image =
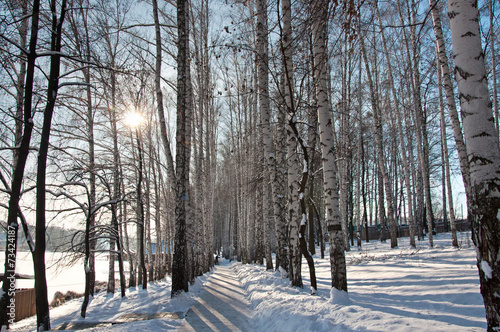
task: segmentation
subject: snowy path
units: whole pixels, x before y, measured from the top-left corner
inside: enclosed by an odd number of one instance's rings
[[[245,331],[249,330],[249,320],[252,314],[249,304],[245,297],[245,292],[241,286],[238,278],[229,265],[218,265],[214,272],[204,287],[204,290],[193,306],[189,310],[186,315],[185,320],[178,331]]]

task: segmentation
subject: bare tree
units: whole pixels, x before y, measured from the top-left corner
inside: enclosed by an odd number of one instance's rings
[[[40,4],[40,0],[34,0],[31,12],[31,30],[29,46],[28,50],[20,50],[26,54],[27,62],[26,77],[25,81],[23,107],[23,118],[24,128],[22,138],[18,150],[12,174],[12,181],[9,200],[8,209],[7,230],[10,240],[6,246],[5,253],[5,269],[2,287],[2,296],[0,299],[0,326],[10,326],[7,307],[11,302],[14,295],[10,285],[10,280],[15,280],[15,275],[18,241],[18,225],[17,220],[19,212],[19,204],[25,168],[29,150],[34,123],[33,119],[34,113],[32,108],[33,104],[33,93],[35,66],[39,27]]]

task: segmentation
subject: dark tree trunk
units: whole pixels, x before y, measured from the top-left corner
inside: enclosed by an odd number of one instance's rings
[[[14,294],[13,288],[11,286],[11,280],[15,280],[15,275],[17,252],[17,244],[18,226],[17,219],[19,211],[19,203],[21,190],[26,162],[29,152],[29,148],[33,126],[32,103],[33,87],[35,63],[37,57],[36,52],[38,34],[39,14],[40,0],[34,0],[31,17],[32,21],[29,47],[29,51],[27,55],[27,66],[24,93],[23,111],[24,117],[24,133],[20,142],[14,166],[8,210],[7,229],[7,242],[5,250],[5,269],[2,287],[3,295],[0,299],[0,326],[7,326],[14,321],[14,315],[8,315],[9,310],[8,306],[12,301]]]
[[[34,266],[37,320],[37,325],[38,331],[43,330],[50,330],[50,322],[45,260],[45,251],[46,245],[45,232],[46,226],[45,211],[46,193],[45,189],[46,181],[46,171],[51,125],[59,84],[59,78],[61,58],[60,54],[62,42],[62,27],[66,12],[66,0],[62,0],[60,17],[56,20],[56,0],[50,2],[53,20],[52,25],[51,49],[55,53],[51,55],[50,68],[50,72],[47,93],[47,104],[44,113],[44,117],[39,150],[37,170],[36,199],[36,240],[34,256]]]
[[[188,292],[188,277],[186,269],[186,263],[188,259],[188,250],[186,240],[187,223],[186,204],[189,199],[188,187],[186,182],[189,163],[188,157],[188,149],[191,147],[185,145],[188,141],[186,133],[190,125],[187,121],[187,109],[190,104],[188,100],[189,92],[188,81],[189,69],[189,38],[188,15],[188,0],[178,0],[177,5],[178,45],[178,55],[177,59],[178,67],[177,98],[177,124],[176,147],[176,184],[175,191],[176,195],[175,200],[175,233],[174,254],[172,268],[172,291],[171,296],[174,297],[183,291]]]
[[[47,104],[45,108],[41,138],[40,147],[38,155],[36,194],[36,238],[34,260],[36,307],[37,324],[38,330],[50,330],[49,302],[47,296],[47,281],[45,263],[45,229],[46,225],[45,220],[45,190],[47,163],[47,159],[49,147],[50,131],[56,102],[57,92],[59,88],[59,76],[61,61],[61,57],[59,53],[61,51],[62,27],[66,13],[66,0],[62,0],[60,17],[56,20],[56,0],[50,2],[50,5],[53,17],[52,26],[52,31],[51,50],[55,52],[50,58],[50,70],[49,83],[47,91]]]
[[[144,206],[142,198],[143,167],[143,155],[141,137],[141,133],[139,129],[136,129],[136,135],[138,150],[138,159],[139,163],[138,170],[137,197],[137,206],[138,228],[138,239],[139,247],[138,245],[139,265],[139,273],[141,277],[142,285],[142,289],[147,289],[147,284],[148,280],[147,271],[145,263],[145,258],[144,237],[145,229]]]

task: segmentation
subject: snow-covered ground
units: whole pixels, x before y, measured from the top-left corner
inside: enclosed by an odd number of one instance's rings
[[[460,237],[462,249],[452,249],[450,234],[440,234],[435,239],[435,248],[428,248],[427,242],[422,241],[417,249],[409,248],[408,239],[399,239],[399,248],[390,249],[389,243],[372,242],[363,244],[361,252],[354,247],[346,256],[349,294],[347,299],[337,295],[331,300],[328,253],[323,260],[316,254],[315,259],[319,288],[317,295],[309,295],[309,271],[304,261],[302,272],[305,288],[290,288],[288,279],[281,279],[279,273],[265,270],[262,266],[231,263],[239,278],[254,312],[251,326],[257,331],[417,331],[425,330],[436,331],[482,331],[486,329],[485,312],[480,293],[474,248],[470,247],[469,234],[464,233]],[[129,289],[124,300],[118,295],[97,294],[91,303],[85,320],[79,317],[81,299],[75,299],[51,311],[52,326],[70,322],[102,322],[123,321],[124,314],[184,313],[196,299],[210,275],[206,275],[196,280],[189,293],[170,301],[170,280],[149,284],[147,291],[137,288]],[[167,316],[162,318],[93,328],[92,331],[110,330],[115,331],[155,331],[176,329],[182,322],[174,317]],[[35,330],[35,318],[30,318],[14,324],[14,330]],[[71,277],[66,276],[67,284]]]
[[[162,281],[148,283],[148,288],[144,291],[141,286],[127,289],[126,298],[121,298],[119,291],[112,295],[101,292],[94,297],[89,305],[85,320],[80,315],[82,298],[71,300],[58,307],[51,309],[51,327],[55,328],[62,324],[103,323],[99,326],[86,329],[86,331],[119,331],[124,332],[176,330],[182,322],[178,317],[182,317],[188,310],[202,291],[203,287],[210,275],[210,273],[196,279],[195,284],[190,286],[190,292],[184,294],[171,300],[171,281],[169,277]],[[15,331],[36,331],[36,317],[30,317],[14,324],[10,327]],[[156,314],[161,318],[134,321],[120,324],[112,325],[112,323],[135,320],[130,316],[134,314],[152,316]]]
[[[399,239],[399,249],[390,249],[390,244],[373,241],[367,244],[363,242],[361,252],[355,247],[346,254],[348,282],[348,298],[335,294],[333,300],[330,293],[330,271],[327,251],[324,260],[315,255],[315,263],[319,289],[317,294],[313,296],[309,295],[310,291],[309,271],[304,260],[302,271],[304,282],[304,289],[290,288],[288,280],[281,279],[279,273],[266,271],[262,266],[234,264],[250,301],[255,314],[253,322],[257,331],[477,331],[486,330],[485,311],[479,289],[479,279],[473,247],[467,247],[469,234],[460,235],[463,247],[459,249],[452,249],[450,234],[440,234],[435,239],[433,248],[429,249],[427,242],[420,242],[417,249],[409,248],[409,239]]]

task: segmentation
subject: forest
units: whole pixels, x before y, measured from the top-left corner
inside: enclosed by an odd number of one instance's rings
[[[10,280],[15,277],[17,249],[23,247],[33,256],[38,328],[51,329],[44,254],[52,249],[84,262],[85,290],[80,316],[84,317],[94,295],[96,255],[109,256],[108,293],[121,292],[172,275],[172,297],[188,291],[195,278],[212,270],[215,255],[231,260],[262,265],[290,280],[290,287],[303,287],[303,274],[308,273],[313,294],[317,291],[313,254],[328,247],[332,288],[348,292],[345,253],[370,241],[387,241],[397,250],[399,237],[409,237],[411,247],[424,238],[432,249],[436,233],[451,232],[453,247],[458,247],[457,230],[471,229],[489,331],[500,329],[500,185],[498,41],[500,3],[490,0],[344,0],[340,1],[194,0],[5,0],[0,5],[0,201],[5,263],[0,304],[0,326],[9,325],[8,304],[14,299]],[[61,227],[65,236],[55,239],[46,236],[48,227]],[[306,258],[308,271],[302,271],[301,258]]]

